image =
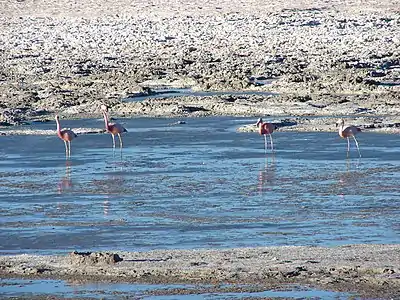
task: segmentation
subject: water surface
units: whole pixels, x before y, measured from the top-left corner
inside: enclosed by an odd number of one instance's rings
[[[24,297],[28,298],[39,295],[57,297],[65,297],[99,299],[155,299],[159,300],[180,299],[235,299],[267,297],[285,297],[285,299],[304,299],[305,297],[315,299],[333,299],[337,300],[344,299],[356,299],[354,294],[348,293],[326,291],[293,285],[286,285],[279,288],[262,291],[251,291],[251,286],[248,287],[249,291],[243,292],[206,292],[213,286],[175,285],[156,285],[136,284],[118,283],[120,284],[93,283],[81,284],[72,282],[57,280],[32,280],[2,279],[0,282],[0,292],[3,298]],[[218,288],[226,289],[230,287],[229,284]],[[242,287],[246,289],[247,285]],[[176,292],[180,289],[180,293]]]
[[[110,134],[81,135],[72,144],[72,160],[65,162],[64,143],[55,136],[1,136],[0,156],[0,254],[21,253],[50,254],[69,252],[73,250],[111,250],[143,251],[157,249],[223,248],[280,245],[303,245],[330,246],[359,243],[397,243],[400,239],[400,171],[400,136],[362,132],[358,138],[363,157],[358,159],[356,149],[352,147],[350,159],[346,159],[346,141],[339,138],[336,133],[316,133],[277,132],[273,134],[276,150],[274,154],[264,152],[263,138],[255,133],[237,133],[236,128],[256,120],[243,118],[220,117],[189,119],[156,119],[144,118],[120,120],[129,131],[124,137],[124,150],[112,152]],[[102,127],[102,120],[63,121],[63,127]],[[54,124],[36,124],[35,129],[54,129]],[[185,120],[186,124],[168,125],[178,120]]]
[[[152,93],[148,94],[133,96],[126,98],[125,101],[130,101],[137,102],[149,99],[162,98],[180,97],[185,96],[203,97],[210,96],[231,96],[229,95],[239,96],[256,95],[269,96],[274,95],[274,93],[263,91],[250,91],[252,90],[246,91],[196,91],[189,88],[177,88],[173,89],[169,88],[167,89],[160,89],[152,90]],[[265,85],[264,81],[260,81],[259,85]]]

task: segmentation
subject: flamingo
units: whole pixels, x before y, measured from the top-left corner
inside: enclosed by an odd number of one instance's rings
[[[120,124],[118,123],[109,123],[108,116],[108,110],[107,106],[103,105],[102,104],[101,108],[104,117],[105,125],[107,132],[111,133],[113,141],[113,148],[115,148],[115,134],[117,134],[119,138],[120,143],[120,147],[122,150],[122,142],[121,133],[126,132],[128,131]]]
[[[56,114],[55,118],[57,126],[57,133],[58,137],[64,141],[65,145],[66,154],[66,158],[69,158],[71,154],[71,141],[77,136],[72,130],[68,129],[60,129],[60,125],[59,116],[57,115]]]
[[[347,126],[345,128],[344,124],[344,120],[341,118],[336,122],[336,126],[339,126],[339,130],[338,132],[340,137],[343,138],[347,138],[347,156],[349,156],[350,146],[350,142],[349,138],[351,137],[354,139],[358,152],[360,158],[361,156],[357,139],[356,140],[355,136],[358,132],[362,132],[360,128],[353,125]]]
[[[270,138],[271,145],[271,149],[272,151],[274,150],[273,145],[272,134],[276,127],[275,125],[271,123],[263,122],[262,118],[259,118],[256,124],[256,125],[259,129],[259,133],[264,136],[265,143],[264,146],[265,152],[267,149],[268,148],[266,135],[268,134]]]

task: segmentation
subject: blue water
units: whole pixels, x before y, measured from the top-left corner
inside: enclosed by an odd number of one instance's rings
[[[301,287],[293,285],[288,285],[275,289],[258,292],[215,292],[211,293],[205,291],[212,286],[176,285],[161,285],[127,284],[122,283],[114,284],[100,283],[76,284],[73,282],[67,282],[59,280],[26,280],[4,279],[0,281],[0,295],[5,298],[18,297],[30,297],[34,295],[45,295],[80,298],[103,299],[156,299],[160,300],[179,299],[237,299],[259,297],[283,297],[293,299],[304,299],[305,297],[315,299],[333,299],[337,300],[346,299],[356,299],[354,294],[338,292],[323,291],[305,287]],[[173,289],[183,289],[187,291],[187,294],[174,294]],[[157,295],[152,295],[149,293],[157,291]],[[200,289],[194,293],[194,288]],[[206,289],[202,294],[201,290],[202,288]],[[218,286],[224,288],[226,288],[230,286]]]
[[[140,118],[119,120],[130,131],[123,135],[125,149],[113,152],[110,134],[82,135],[72,142],[72,160],[65,162],[64,143],[55,136],[1,136],[0,159],[0,254],[21,253],[50,254],[69,252],[73,250],[113,250],[143,251],[157,249],[221,248],[278,245],[308,245],[329,246],[359,243],[398,243],[400,239],[400,136],[362,132],[358,138],[363,157],[359,159],[353,144],[350,159],[346,159],[346,141],[339,138],[336,133],[274,132],[275,154],[264,154],[263,138],[256,133],[237,133],[236,128],[242,125],[252,123],[255,119],[224,117],[223,118],[167,119]],[[102,127],[104,123],[100,120],[62,121],[65,127]],[[54,129],[54,123],[34,125],[34,129]],[[186,124],[168,125],[178,120],[185,120]]]
[[[227,95],[225,96],[234,95],[261,95],[265,96],[274,95],[274,93],[262,91],[194,91],[189,88],[179,88],[175,89],[160,89],[154,90],[154,94],[148,94],[131,97],[126,98],[125,101],[130,101],[137,102],[149,99],[162,98],[166,98],[186,96],[202,97],[211,96],[220,96]],[[266,81],[256,81],[260,85],[264,85]]]

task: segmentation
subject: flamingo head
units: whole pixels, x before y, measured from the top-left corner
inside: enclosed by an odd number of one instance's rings
[[[59,120],[59,116],[57,115],[55,115],[55,120],[58,121]]]
[[[256,123],[255,125],[258,127],[260,123],[261,125],[263,122],[262,118],[259,118]]]
[[[340,126],[344,126],[344,121],[341,117],[340,119],[338,119],[336,123],[336,127]]]
[[[102,104],[101,106],[101,110],[107,112],[108,112],[108,107],[106,105]]]

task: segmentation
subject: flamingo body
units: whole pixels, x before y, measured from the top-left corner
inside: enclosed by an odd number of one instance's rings
[[[339,131],[339,136],[343,138],[345,138],[350,137],[355,135],[359,132],[361,132],[361,129],[355,126],[348,126],[346,127],[345,127],[340,130]]]
[[[106,128],[108,132],[112,134],[116,134],[126,132],[128,131],[120,124],[118,123],[108,123],[107,127]]]
[[[272,134],[275,128],[275,126],[273,124],[264,122],[259,125],[259,131],[260,135],[271,134]]]
[[[71,142],[77,135],[71,130],[67,129],[63,129],[59,131],[58,130],[57,134],[59,137],[61,139],[65,141]]]

